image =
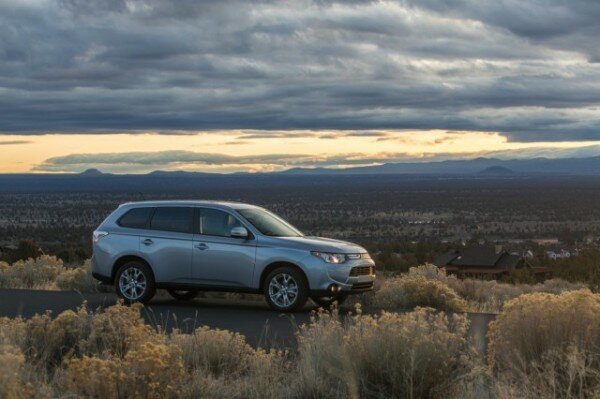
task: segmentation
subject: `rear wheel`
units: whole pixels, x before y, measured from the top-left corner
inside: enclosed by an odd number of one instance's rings
[[[345,302],[348,297],[348,294],[337,294],[339,295],[323,297],[315,296],[311,296],[311,300],[320,307],[327,309],[329,309],[336,301],[339,307]]]
[[[172,297],[178,300],[185,301],[194,299],[198,294],[198,291],[190,290],[177,290],[169,289],[168,292]]]
[[[156,290],[153,274],[149,266],[144,263],[137,261],[133,261],[127,263],[119,268],[116,274],[116,294],[128,304],[136,302],[146,303],[150,301],[154,295]]]
[[[277,311],[290,312],[301,309],[305,304],[308,298],[308,285],[303,274],[293,267],[282,266],[274,270],[267,275],[264,285],[264,293],[266,300],[270,307]]]

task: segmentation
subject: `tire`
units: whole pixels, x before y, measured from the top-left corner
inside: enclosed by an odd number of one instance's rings
[[[275,269],[268,274],[264,281],[264,292],[265,298],[269,306],[276,311],[285,312],[291,312],[299,310],[304,306],[308,298],[308,284],[304,275],[294,267],[284,266]],[[285,290],[283,294],[277,295],[282,289]]]
[[[188,301],[193,299],[198,296],[198,291],[190,290],[181,290],[169,289],[168,292],[174,299],[182,301]]]
[[[338,307],[342,305],[346,300],[349,296],[346,294],[337,294],[339,295],[329,297],[325,297],[311,296],[311,300],[321,308],[328,309],[332,306],[334,302],[337,302]]]
[[[147,264],[137,261],[133,261],[125,264],[118,269],[115,279],[115,287],[117,295],[124,300],[127,305],[135,302],[147,303],[155,296],[156,288],[154,278],[152,271]],[[137,287],[130,287],[136,281]]]

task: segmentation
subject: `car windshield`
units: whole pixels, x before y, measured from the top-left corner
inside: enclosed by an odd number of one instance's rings
[[[268,236],[277,237],[298,237],[303,235],[300,231],[279,217],[274,214],[262,209],[238,209],[237,212],[263,234]]]

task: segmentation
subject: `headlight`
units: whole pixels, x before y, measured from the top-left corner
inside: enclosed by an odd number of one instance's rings
[[[313,256],[319,257],[325,261],[325,262],[335,264],[343,263],[346,259],[346,255],[342,254],[329,253],[314,251],[310,251]]]

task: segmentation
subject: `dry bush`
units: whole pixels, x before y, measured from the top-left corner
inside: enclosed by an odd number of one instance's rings
[[[122,366],[119,360],[108,358],[91,357],[85,356],[86,357],[74,359],[68,362],[66,376],[66,390],[74,392],[79,396],[90,398],[114,398],[121,397],[120,391],[125,389],[121,387],[122,375]]]
[[[64,271],[63,261],[52,256],[42,255],[41,257],[34,259],[31,258],[25,261],[21,260],[16,262],[9,266],[3,264],[0,268],[0,288],[46,288],[51,287],[59,274]]]
[[[599,354],[594,354],[579,350],[576,346],[571,346],[565,351],[551,351],[544,355],[541,362],[533,364],[527,373],[521,372],[499,373],[495,388],[496,397],[500,399],[511,399],[517,397],[525,399],[552,398],[566,398],[570,399],[581,398],[600,398],[600,371],[597,367]]]
[[[102,354],[107,353],[121,358],[125,356],[129,350],[137,348],[142,344],[146,342],[162,343],[165,339],[165,335],[146,324],[140,313],[143,306],[140,304],[135,304],[131,306],[126,306],[122,304],[118,304],[105,309],[102,313],[96,315],[92,318],[90,332],[89,336],[80,343],[82,351],[88,354]]]
[[[35,363],[39,363],[47,367],[52,367],[61,363],[64,358],[79,353],[80,349],[80,341],[89,335],[91,326],[91,317],[84,305],[76,312],[69,310],[63,312],[53,319],[51,318],[50,314],[36,315],[26,322],[25,327],[24,341],[21,344],[23,350],[31,361]]]
[[[520,389],[527,389],[533,393],[554,392],[553,397],[595,397],[600,391],[600,313],[600,294],[594,294],[587,290],[564,292],[558,295],[542,293],[528,294],[508,302],[499,316],[490,326],[488,361],[493,370],[498,373],[502,386]]]
[[[68,268],[64,266],[62,260],[52,256],[43,255],[38,258],[18,261],[10,265],[0,261],[0,288],[19,288],[34,289],[65,290],[77,290],[81,292],[90,292],[95,290],[96,284],[91,274],[91,266],[88,260],[82,267]]]
[[[470,279],[458,280],[452,286],[458,294],[469,302],[470,309],[481,311],[487,311],[498,312],[506,302],[525,294],[538,292],[543,293],[551,293],[558,294],[564,292],[578,290],[587,287],[581,283],[573,283],[558,279],[552,279],[534,285],[524,284],[519,284],[501,283],[491,280],[487,280]]]
[[[382,284],[380,288],[374,295],[372,299],[372,305],[385,310],[408,309],[413,309],[418,306],[434,308],[440,310],[462,312],[466,310],[467,304],[452,288],[437,279],[430,279],[421,275],[413,275],[409,274],[403,276],[386,279]]]
[[[469,376],[474,364],[474,353],[466,340],[468,324],[466,316],[456,315],[450,318],[431,309],[420,308],[412,312],[403,314],[384,313],[380,316],[356,316],[349,324],[342,324],[336,316],[322,313],[308,326],[303,328],[299,337],[300,397],[376,397],[419,398],[460,396],[461,381]]]
[[[438,282],[448,287],[457,293],[459,297],[467,301],[467,310],[474,311],[499,312],[503,305],[508,301],[524,294],[538,292],[558,293],[586,288],[585,284],[568,282],[560,279],[553,279],[533,285],[527,284],[500,283],[494,280],[483,280],[471,278],[461,279],[447,273],[444,268],[440,268],[432,264],[427,264],[410,268],[408,274],[402,277],[420,278],[430,281]],[[395,281],[398,277],[387,278],[383,277],[380,287],[389,289],[388,280]],[[369,298],[369,304],[378,305],[374,299],[381,295],[377,292],[373,295],[373,299]],[[399,296],[399,286],[392,290]],[[437,307],[432,304],[427,306],[424,302],[423,306]],[[417,293],[422,291],[416,290]]]
[[[58,290],[73,290],[81,292],[94,292],[97,285],[97,282],[92,275],[91,266],[91,261],[87,259],[81,267],[65,268],[57,277],[55,283]]]
[[[174,397],[180,385],[184,370],[183,363],[181,357],[181,349],[173,345],[158,344],[151,342],[145,342],[135,349],[127,353],[122,363],[126,382],[124,385],[130,390],[126,397],[141,398],[155,398]]]
[[[11,345],[0,344],[0,398],[4,398],[9,399],[21,397],[21,393],[23,389],[23,383],[20,376],[25,360],[25,357],[17,347]]]
[[[220,374],[237,375],[244,372],[248,366],[250,359],[255,353],[254,349],[249,346],[242,335],[225,330],[214,329],[205,326],[197,328],[192,334],[182,334],[178,332],[173,333],[171,337],[171,341],[182,349],[184,365],[188,370],[197,369],[201,369],[218,377]]]

